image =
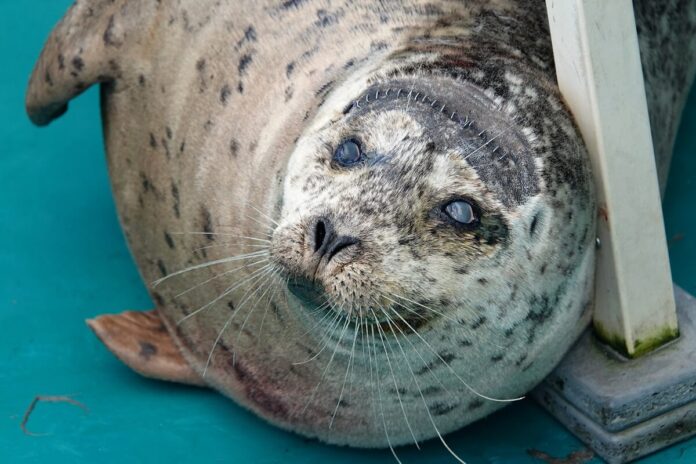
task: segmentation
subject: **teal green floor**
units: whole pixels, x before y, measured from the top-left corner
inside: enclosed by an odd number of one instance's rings
[[[152,305],[127,250],[117,221],[109,188],[102,144],[97,92],[93,89],[72,104],[67,115],[46,129],[32,128],[23,112],[23,97],[26,81],[46,35],[68,6],[69,0],[0,0],[0,54],[4,71],[0,72],[0,329],[0,463],[84,462],[105,464],[115,462],[181,462],[272,463],[394,463],[388,452],[354,450],[323,445],[273,428],[214,392],[150,381],[133,374],[105,350],[84,324],[84,318],[129,309],[149,309]],[[470,463],[540,463],[528,453],[535,449],[562,458],[584,446],[531,401],[524,401],[448,437],[451,446]],[[684,119],[665,205],[674,281],[696,295],[696,217],[693,204],[696,200],[696,94]],[[89,414],[67,404],[39,404],[29,422],[30,429],[45,436],[27,436],[19,429],[23,413],[36,394],[72,396],[89,407]],[[419,452],[412,447],[397,450],[404,464],[453,462],[438,442],[429,442]],[[644,459],[643,463],[696,463],[696,439]]]

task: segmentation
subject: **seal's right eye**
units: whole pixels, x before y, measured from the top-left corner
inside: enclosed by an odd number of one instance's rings
[[[347,167],[359,163],[363,158],[363,154],[359,142],[353,139],[349,139],[342,142],[338,147],[334,153],[334,161],[341,166]]]

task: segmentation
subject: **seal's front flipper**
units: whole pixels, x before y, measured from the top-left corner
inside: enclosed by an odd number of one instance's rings
[[[89,326],[106,346],[124,363],[142,375],[152,378],[201,386],[206,385],[199,375],[190,367],[181,354],[162,321],[156,309],[147,312],[129,311],[116,315],[104,315],[86,321]]]
[[[99,82],[106,85],[103,90],[116,92],[120,89],[136,84],[137,79],[144,80],[150,65],[146,57],[151,56],[152,40],[151,29],[163,6],[158,2],[150,2],[126,0],[81,0],[73,5],[51,33],[35,66],[26,94],[26,108],[31,120],[38,125],[45,125],[66,112],[68,101],[92,85]]]

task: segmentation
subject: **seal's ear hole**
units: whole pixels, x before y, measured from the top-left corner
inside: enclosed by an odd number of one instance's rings
[[[536,237],[543,222],[543,211],[537,211],[531,221],[529,228],[529,234],[530,238],[536,238]]]

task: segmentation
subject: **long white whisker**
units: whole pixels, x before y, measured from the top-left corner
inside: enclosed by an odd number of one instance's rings
[[[261,274],[271,266],[273,265],[270,263],[254,271],[249,276],[245,278],[241,281],[237,282],[226,289],[217,297],[189,314],[180,319],[177,323],[177,326],[202,311],[208,307],[209,307],[229,294],[244,284],[251,280],[255,280]]]
[[[505,129],[474,150],[463,157],[463,160],[467,160],[468,158],[476,153],[485,147],[504,134],[509,131],[509,129]]]
[[[276,287],[272,295],[270,295],[268,304],[266,305],[257,336],[257,347],[260,341],[263,329],[265,320],[269,309],[273,303],[273,299],[277,293],[281,288],[280,282]]]
[[[426,411],[431,423],[442,444],[455,459],[462,464],[466,464],[448,445],[442,436],[432,416],[420,386],[406,354],[397,336],[395,339],[403,355],[405,361],[416,385]],[[383,307],[381,310],[387,318],[387,322],[391,328],[392,326],[391,318],[385,313]]]
[[[495,402],[513,402],[522,400],[524,397],[509,399],[498,399],[487,396],[480,393],[461,378],[459,375],[421,335],[413,328],[409,322],[400,315],[397,311],[393,310],[393,311],[409,328],[430,350],[434,354],[439,358],[441,362],[445,365],[466,388],[476,395],[484,399]]]
[[[331,365],[339,346],[343,340],[343,337],[348,326],[350,321],[350,318],[346,316],[345,318],[346,320],[341,333],[339,337],[339,340],[335,347],[331,356],[328,363],[323,371],[320,379],[313,391],[309,399],[302,412],[303,413],[305,412],[313,400],[328,370]]]
[[[387,350],[387,346],[385,340],[386,335],[383,331],[379,324],[376,324],[378,332],[384,351],[391,374],[397,396],[407,427],[413,439],[416,448],[420,449],[418,442],[412,429],[405,410],[399,389],[391,362]],[[369,311],[371,311],[375,320],[379,320],[371,307]]]
[[[248,313],[239,329],[237,336],[234,343],[236,347],[239,338],[249,318],[258,305],[269,292],[273,287],[270,283],[278,270],[275,266],[270,269],[270,274],[266,276],[265,281],[261,284],[267,286],[263,293],[259,296]]]
[[[219,332],[217,336],[211,349],[205,365],[202,377],[205,377],[216,347],[227,328],[241,308],[248,299],[256,291],[255,289],[253,293],[243,298],[243,300],[232,314],[228,318],[222,328]],[[260,285],[255,288],[257,289],[260,288]],[[248,289],[245,294],[249,292]],[[262,277],[265,273],[261,275]]]
[[[178,298],[201,286],[206,284],[221,277],[248,267],[263,263],[268,261],[268,258],[264,258],[264,259],[243,265],[227,271],[218,274],[204,281],[199,283],[180,293],[173,298]]]
[[[423,357],[420,352],[413,343],[408,337],[406,333],[395,323],[394,326],[408,343],[430,373],[440,385],[446,393],[456,400],[456,396],[449,390],[438,376],[434,372],[427,361]],[[393,309],[389,308],[390,311],[397,312]],[[380,305],[383,311],[385,307]]]
[[[376,374],[377,380],[378,402],[380,407],[381,413],[382,422],[388,446],[394,458],[398,464],[402,464],[395,451],[390,439],[388,431],[384,414],[384,408],[382,400],[381,389],[381,383],[379,369],[379,364],[377,361],[377,350],[376,343],[373,343],[374,347],[374,352],[375,366],[377,370]],[[374,326],[375,325],[371,326],[372,336],[373,340],[375,340],[374,330]]]
[[[318,357],[324,350],[328,345],[330,338],[330,333],[338,327],[343,318],[343,314],[339,311],[335,311],[336,314],[329,324],[328,328],[324,332],[324,333],[320,339],[320,349],[312,356],[306,360],[293,363],[293,365],[298,365],[305,364],[312,361]]]
[[[455,324],[459,325],[463,325],[464,323],[448,316],[438,311],[419,303],[402,296],[395,294],[390,292],[390,295],[408,301],[421,307],[434,313]],[[420,316],[416,311],[404,304],[395,301],[390,299],[386,294],[382,293],[382,296],[392,302],[399,305],[408,311],[416,315]],[[489,343],[505,351],[506,347],[500,345],[496,343],[492,340],[488,340],[488,344]]]
[[[261,215],[270,221],[277,226],[281,225],[277,222],[270,216],[257,208],[253,205],[247,202],[247,205],[253,209]]]
[[[245,239],[266,242],[272,242],[270,240],[263,238],[254,237],[234,234],[232,233],[208,232],[171,232],[171,235],[205,235],[207,236],[212,235],[216,235],[235,238]]]
[[[226,247],[231,247],[235,246],[249,248],[258,248],[269,249],[269,245],[265,244],[247,244],[235,242],[229,242],[225,243],[221,243],[210,245],[194,248],[193,251],[198,251],[205,250],[213,248]]]
[[[355,334],[353,338],[352,346],[348,364],[347,364],[343,382],[337,403],[332,415],[329,426],[329,429],[331,429],[333,423],[341,402],[342,400],[348,375],[349,369],[353,361],[353,359],[358,332],[359,331],[355,330]]]
[[[168,274],[168,275],[154,281],[151,285],[154,287],[171,278],[191,271],[209,267],[214,265],[237,261],[254,258],[268,254],[268,251],[263,250],[241,255],[223,258],[196,265]]]

